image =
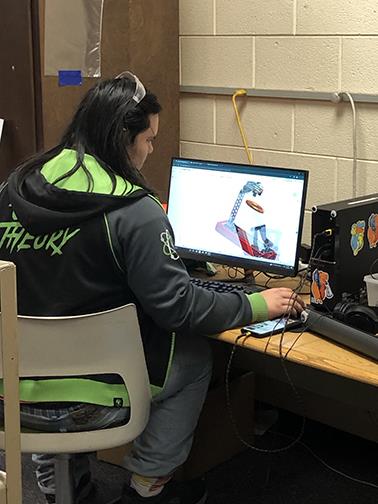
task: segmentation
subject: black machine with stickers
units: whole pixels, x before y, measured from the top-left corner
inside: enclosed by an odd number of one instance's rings
[[[312,255],[310,264],[311,282],[311,305],[316,310],[332,313],[337,303],[353,303],[363,306],[367,306],[364,276],[373,273],[378,273],[378,193],[361,197],[313,207],[312,222]]]

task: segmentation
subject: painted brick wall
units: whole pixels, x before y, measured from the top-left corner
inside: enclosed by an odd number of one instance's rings
[[[182,85],[195,85],[239,88],[278,89],[378,94],[378,4],[376,0],[238,0],[180,0],[180,80]],[[310,170],[310,183],[306,207],[304,241],[310,242],[311,205],[352,197],[352,113],[349,103],[334,104],[330,102],[251,98],[238,98],[241,114],[255,163],[260,164],[304,168]],[[236,122],[230,97],[181,94],[181,156],[248,163]],[[357,195],[378,192],[378,104],[357,104]]]

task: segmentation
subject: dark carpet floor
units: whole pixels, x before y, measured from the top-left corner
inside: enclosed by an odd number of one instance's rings
[[[372,483],[376,487],[366,485],[337,473],[328,468],[310,453],[303,444],[298,443],[288,450],[277,454],[264,454],[248,449],[234,458],[210,471],[207,475],[209,490],[208,504],[378,504],[378,445],[316,422],[306,421],[304,435],[302,440],[324,463],[356,480],[364,480]],[[104,462],[93,460],[93,475],[100,489],[97,497],[93,504],[102,504],[116,497],[121,489],[124,476],[123,469]],[[266,449],[282,447],[290,442],[295,431],[299,432],[301,418],[280,410],[278,422],[265,435],[257,437],[258,446]],[[36,488],[30,455],[23,455],[23,504],[45,504],[43,499]]]

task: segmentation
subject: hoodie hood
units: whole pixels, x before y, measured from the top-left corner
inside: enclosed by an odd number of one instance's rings
[[[129,204],[129,200],[143,197],[148,194],[146,190],[130,183],[123,178],[117,175],[110,176],[94,157],[86,154],[84,158],[85,169],[81,167],[73,173],[69,173],[77,162],[76,151],[69,149],[63,149],[60,153],[45,164],[39,169],[29,173],[19,188],[19,172],[12,173],[8,180],[8,192],[11,205],[21,225],[30,233],[34,235],[43,234],[73,226],[99,215]],[[57,182],[64,175],[65,177]]]

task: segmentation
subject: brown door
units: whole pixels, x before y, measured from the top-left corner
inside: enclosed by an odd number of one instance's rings
[[[39,51],[34,51],[37,16],[35,16],[35,2],[31,0],[0,0],[0,118],[5,120],[2,137],[0,143],[0,180],[3,180],[18,163],[35,152],[38,148],[37,131],[36,104],[37,100],[34,79],[34,70],[40,62],[33,60],[33,53],[39,55]]]

